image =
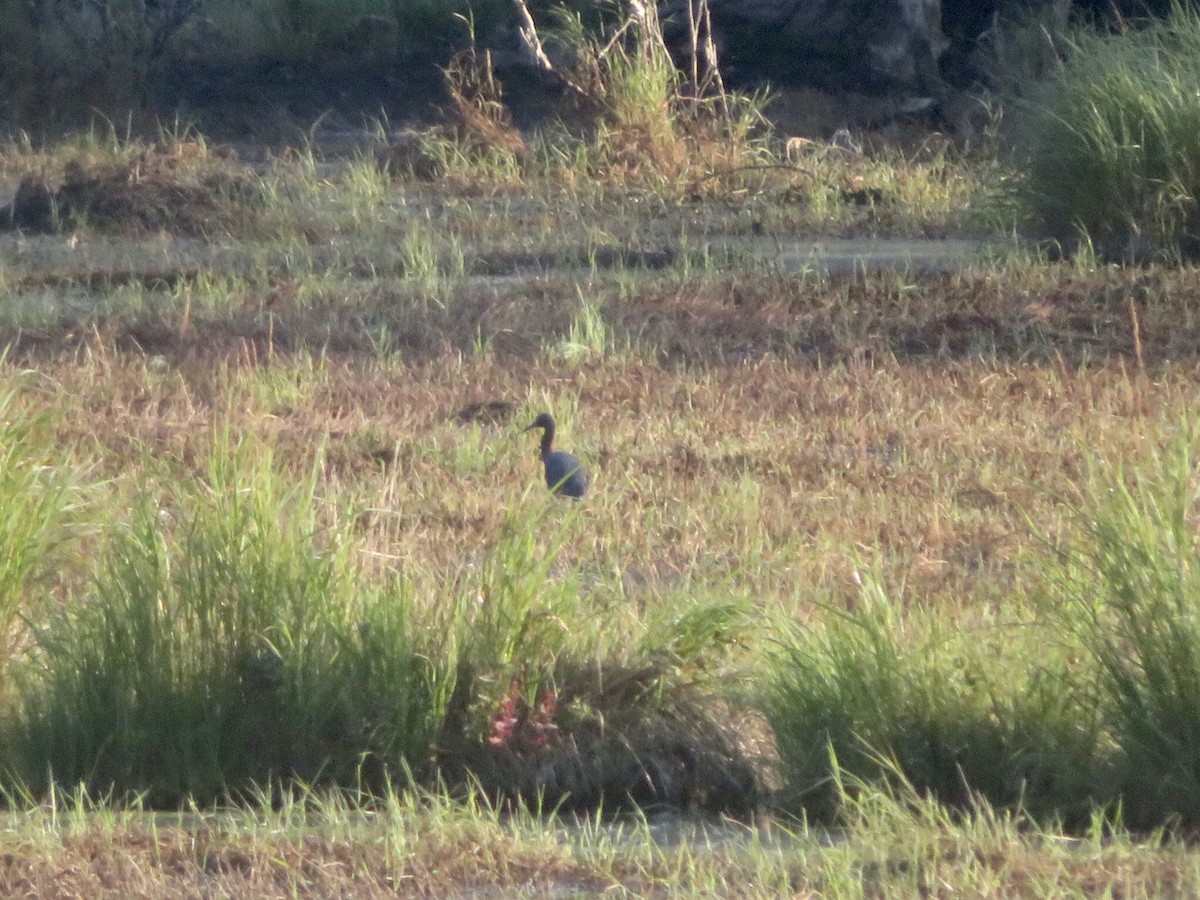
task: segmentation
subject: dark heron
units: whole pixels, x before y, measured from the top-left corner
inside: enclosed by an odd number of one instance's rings
[[[566,452],[553,450],[552,445],[555,434],[555,421],[549,413],[541,413],[525,431],[540,428],[544,430],[541,440],[541,456],[544,464],[546,481],[551,491],[557,494],[577,499],[584,496],[587,485],[587,479],[581,464],[577,458]]]

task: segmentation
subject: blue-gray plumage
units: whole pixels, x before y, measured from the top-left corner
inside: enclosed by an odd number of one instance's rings
[[[577,499],[582,498],[586,492],[587,480],[581,464],[577,458],[567,452],[552,450],[552,444],[555,434],[555,421],[549,413],[540,413],[526,431],[538,428],[544,429],[541,441],[541,456],[544,466],[547,485],[556,494]]]

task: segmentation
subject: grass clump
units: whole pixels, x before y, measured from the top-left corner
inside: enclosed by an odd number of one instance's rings
[[[226,439],[216,441],[205,481],[179,491],[162,507],[146,499],[135,507],[127,530],[114,536],[89,595],[53,613],[34,632],[36,646],[20,677],[21,704],[8,738],[9,778],[39,797],[54,785],[83,785],[90,795],[141,796],[148,805],[205,804],[270,783],[298,779],[310,784],[372,782],[381,786],[388,771],[406,765],[419,770],[426,760],[434,704],[430,671],[409,640],[405,596],[352,594],[353,570],[338,535],[318,528],[311,477],[289,490],[268,455]]]
[[[1200,221],[1197,204],[1200,184],[1200,13],[1178,4],[1166,18],[1116,35],[1080,35],[1055,77],[1030,97],[1013,132],[1024,172],[1017,191],[1023,210],[1042,233],[1071,247],[1089,242],[1105,257],[1135,260],[1193,258],[1200,249]]]
[[[1093,693],[1107,733],[1117,751],[1115,786],[1127,823],[1141,829],[1172,821],[1192,831],[1200,824],[1200,549],[1196,537],[1197,505],[1193,455],[1186,438],[1180,438],[1172,449],[1153,458],[1155,474],[1133,478],[1121,471],[1103,481],[1104,489],[1081,505],[1081,537],[1059,551],[1052,600],[1059,627],[1077,640],[1094,662]]]
[[[1085,822],[1091,807],[1083,777],[1089,771],[1096,739],[1066,678],[1041,649],[1031,645],[1017,628],[951,628],[940,615],[904,609],[877,584],[868,582],[851,612],[828,611],[825,623],[786,639],[773,658],[764,707],[775,733],[788,804],[820,819],[833,820],[846,812],[847,784],[902,784],[951,806],[968,807],[981,798],[994,806]]]
[[[587,37],[580,25],[567,32],[576,49],[576,80],[587,88],[600,111],[585,164],[593,176],[614,184],[644,184],[667,188],[680,185],[693,192],[727,188],[742,167],[768,161],[764,112],[765,97],[736,95],[726,92],[715,68],[703,73],[694,67],[691,76],[679,70],[669,53],[656,7],[635,5],[622,25],[611,36]]]
[[[0,668],[6,667],[22,643],[20,621],[23,616],[37,617],[42,612],[30,603],[54,577],[53,564],[64,560],[60,553],[71,536],[70,525],[80,506],[80,493],[68,468],[62,464],[62,452],[52,446],[47,429],[50,423],[46,413],[31,414],[20,401],[21,388],[11,384],[0,393]],[[57,573],[60,583],[65,572]]]
[[[869,584],[850,612],[828,611],[822,624],[792,635],[774,656],[764,707],[773,727],[790,802],[815,817],[844,817],[858,788],[845,785],[904,786],[957,808],[975,807],[980,801],[1078,830],[1098,815],[1115,815],[1138,831],[1170,826],[1192,834],[1200,822],[1200,547],[1196,538],[1198,500],[1190,438],[1184,436],[1168,452],[1151,454],[1148,471],[1098,478],[1073,505],[1078,528],[1047,557],[1048,571],[1035,618],[1018,616],[1008,625],[967,628],[941,614],[903,608],[877,586]]]
[[[452,125],[431,130],[414,142],[402,142],[389,151],[388,168],[428,180],[446,175],[465,182],[518,183],[535,174],[575,187],[606,185],[710,192],[742,168],[768,159],[763,98],[727,94],[715,70],[702,76],[695,70],[690,80],[672,61],[655,8],[634,4],[622,21],[613,19],[607,27],[585,24],[582,14],[559,9],[552,41],[561,48],[560,61],[552,62],[543,49],[530,14],[522,31],[529,52],[574,101],[567,117],[587,123],[581,128],[559,127],[544,131],[528,143],[514,126],[489,54],[468,50],[458,55],[443,71],[452,103]]]
[[[543,545],[530,522],[510,518],[476,578],[469,579],[452,625],[445,630],[454,639],[447,651],[456,661],[455,685],[438,742],[440,773],[463,790],[476,786],[495,800],[539,807],[615,812],[633,805],[701,806],[719,812],[748,814],[757,801],[756,774],[728,727],[716,715],[706,673],[745,624],[745,613],[737,604],[704,602],[679,612],[670,622],[638,622],[619,627],[615,610],[598,614],[577,573],[562,570],[562,537]]]

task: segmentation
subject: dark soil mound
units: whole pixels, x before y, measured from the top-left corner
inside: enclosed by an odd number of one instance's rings
[[[0,210],[0,227],[38,233],[56,233],[82,225],[121,233],[167,230],[175,234],[198,235],[241,231],[254,217],[263,200],[260,180],[250,171],[194,142],[180,142],[166,149],[153,144],[127,159],[93,162],[82,159],[69,159],[58,176],[43,172],[25,174],[11,202]]]
[[[481,740],[466,726],[470,673],[461,673],[438,746],[438,768],[442,778],[467,790],[478,785],[497,803],[517,802],[536,808],[615,814],[634,809],[669,808],[709,812],[743,818],[751,817],[763,796],[758,773],[730,727],[717,720],[718,710],[678,685],[663,692],[663,671],[651,665],[639,668],[585,666],[563,677],[556,689],[542,688],[533,704],[525,699],[521,684],[514,680],[491,714],[489,733]]]

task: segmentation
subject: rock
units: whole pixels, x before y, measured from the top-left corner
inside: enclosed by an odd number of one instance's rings
[[[942,87],[937,61],[947,45],[941,27],[941,0],[709,0],[714,39],[723,73],[736,81],[739,73],[836,90],[900,91],[912,94],[940,95]],[[692,40],[686,0],[671,0],[660,9],[668,42],[686,55]]]
[[[56,198],[56,188],[42,174],[26,174],[21,180],[11,201],[0,210],[0,227],[9,227],[36,233],[43,233],[53,231],[57,225],[58,209]]]

